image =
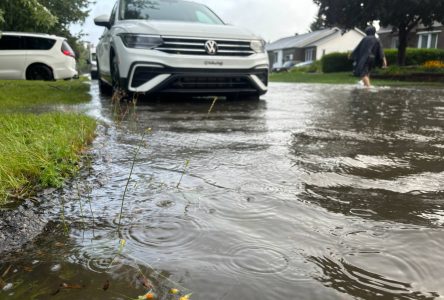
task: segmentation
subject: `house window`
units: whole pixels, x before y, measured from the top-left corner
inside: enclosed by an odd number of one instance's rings
[[[396,49],[400,48],[399,47],[399,37],[393,37],[391,41],[391,48]]]
[[[431,33],[423,33],[419,34],[418,43],[418,48],[437,48],[438,42],[438,34],[437,32],[433,32]]]
[[[277,63],[278,61],[279,52],[274,52],[273,55],[273,63]]]
[[[305,61],[313,61],[315,57],[315,49],[313,48],[309,48],[311,49],[306,49],[305,54]]]

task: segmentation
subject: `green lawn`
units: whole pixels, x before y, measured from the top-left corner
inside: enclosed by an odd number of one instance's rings
[[[80,80],[47,82],[39,81],[0,81],[0,112],[4,109],[11,109],[23,107],[30,107],[41,104],[75,104],[90,101],[89,89],[89,85],[87,81],[83,79]]]
[[[8,200],[12,200],[26,196],[40,189],[48,187],[60,187],[66,178],[75,174],[83,151],[94,137],[96,121],[86,116],[72,113],[48,113],[36,115],[29,113],[13,113],[14,109],[32,107],[38,105],[65,104],[73,104],[90,101],[89,86],[86,82],[78,80],[63,82],[0,81],[0,204],[5,204]]]
[[[339,73],[309,73],[293,71],[292,72],[272,73],[270,76],[270,81],[275,82],[283,82],[306,83],[334,84],[356,84],[359,80],[359,79],[351,75],[351,72]],[[371,80],[372,85],[379,86],[433,86],[444,87],[444,83],[415,82],[400,81],[384,80]]]

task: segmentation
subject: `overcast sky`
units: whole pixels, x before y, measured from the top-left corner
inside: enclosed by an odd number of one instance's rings
[[[312,0],[193,0],[207,5],[227,23],[243,27],[263,37],[266,41],[271,42],[283,37],[307,32],[311,23],[315,17],[317,9]],[[89,35],[85,39],[97,44],[98,39],[103,31],[103,28],[95,26],[93,22],[94,17],[103,14],[110,14],[113,4],[116,2],[112,0],[96,0],[96,4],[91,6],[91,14],[83,26],[76,25],[72,27],[73,31],[78,32],[81,30]]]

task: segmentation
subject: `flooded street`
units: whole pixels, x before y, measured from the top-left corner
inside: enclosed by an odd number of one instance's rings
[[[118,121],[110,99],[98,97],[98,87],[94,82],[91,92],[95,97],[92,103],[78,108],[103,121],[92,150],[90,171],[70,187],[64,196],[47,205],[48,214],[54,221],[40,237],[23,251],[0,258],[0,275],[11,266],[4,281],[13,285],[0,292],[0,299],[134,299],[150,290],[146,286],[151,281],[157,299],[180,299],[169,292],[171,288],[179,289],[182,295],[191,294],[192,300],[209,300],[370,299],[444,299],[444,95],[442,90],[379,88],[368,91],[354,86],[272,84],[269,93],[258,102],[246,101],[232,102],[218,100],[210,112],[211,100],[143,102],[121,113]]]

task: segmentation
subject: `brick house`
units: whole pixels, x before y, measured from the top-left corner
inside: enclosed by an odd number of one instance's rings
[[[444,25],[440,23],[435,22],[431,28],[420,25],[416,28],[409,34],[408,43],[408,48],[433,48],[444,49]],[[399,38],[397,32],[393,32],[392,27],[387,27],[385,28],[381,28],[378,32],[379,37],[382,43],[384,48],[388,49],[393,48],[398,48]]]

